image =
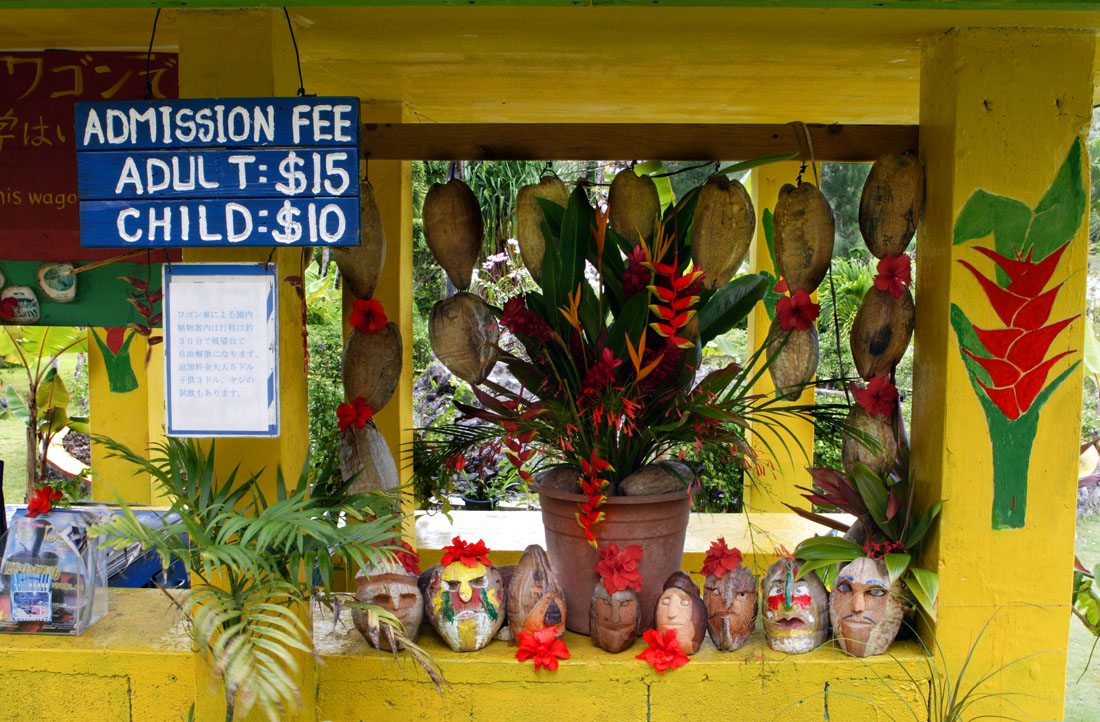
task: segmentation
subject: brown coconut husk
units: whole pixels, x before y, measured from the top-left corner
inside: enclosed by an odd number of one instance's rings
[[[517,194],[515,207],[516,233],[522,260],[525,266],[537,282],[541,282],[541,270],[545,247],[545,239],[542,228],[544,215],[538,198],[546,199],[564,207],[568,204],[570,194],[568,189],[560,179],[554,176],[548,176],[541,179],[539,183],[522,186]]]
[[[647,244],[653,241],[661,211],[659,193],[653,180],[647,175],[640,176],[631,169],[626,169],[616,175],[611,184],[608,197],[609,223],[613,230],[633,245],[637,245],[641,237]]]
[[[340,434],[339,459],[342,477],[345,482],[354,476],[355,480],[349,488],[349,493],[364,493],[371,490],[390,490],[400,486],[400,479],[395,461],[383,436],[372,423],[369,422],[361,428],[349,428]]]
[[[385,261],[386,249],[386,239],[378,206],[376,202],[371,184],[365,181],[361,184],[360,201],[360,242],[358,246],[336,247],[332,249],[333,255],[348,290],[355,298],[364,300],[372,298]]]
[[[898,445],[894,430],[893,416],[871,415],[857,405],[852,408],[847,418],[847,426],[863,435],[866,439],[860,439],[848,433],[843,434],[842,449],[842,462],[846,474],[851,475],[855,463],[859,462],[870,468],[875,473],[881,475],[892,469],[896,460]],[[864,441],[874,442],[869,444]]]
[[[778,396],[788,399],[797,399],[801,394],[805,386],[813,380],[820,360],[818,332],[814,325],[804,331],[796,329],[789,332],[778,326],[778,320],[774,320],[771,327],[766,353],[769,363],[768,369]]]
[[[691,256],[696,270],[705,271],[704,284],[707,288],[720,288],[728,283],[742,263],[749,250],[756,224],[755,212],[749,194],[741,183],[723,176],[717,176],[708,180],[700,191],[691,228]]]
[[[901,296],[895,299],[889,292],[873,287],[867,291],[855,318],[850,333],[850,344],[857,373],[865,380],[890,374],[905,354],[914,331],[915,311],[913,297],[908,288],[903,287]]]
[[[879,259],[904,252],[915,232],[922,212],[924,193],[924,168],[910,152],[903,155],[888,154],[879,158],[873,165],[861,193],[859,212],[860,231],[870,252]]]
[[[791,292],[801,290],[811,293],[818,287],[828,271],[833,250],[835,231],[833,213],[827,200],[818,188],[809,182],[802,182],[797,187],[787,184],[781,189],[775,211],[773,222],[774,232],[773,239],[776,267],[781,277],[786,280]]]
[[[391,321],[377,333],[368,335],[356,329],[352,330],[346,343],[342,359],[342,376],[346,397],[352,400],[361,396],[376,413],[386,405],[396,390],[400,380],[403,361],[403,344],[397,325]]]
[[[462,181],[456,178],[444,184],[436,183],[431,186],[424,200],[422,215],[425,236],[428,246],[436,260],[443,268],[454,286],[465,291],[471,283],[473,269],[481,250],[484,230],[482,215],[474,192]]]
[[[498,321],[486,303],[478,296],[463,291],[453,296],[436,303],[431,310],[429,322],[429,338],[434,354],[452,373],[472,384],[480,384],[489,376],[495,364],[496,347],[500,334]]]

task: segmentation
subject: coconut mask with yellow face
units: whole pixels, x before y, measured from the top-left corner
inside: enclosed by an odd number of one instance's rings
[[[443,558],[430,579],[427,590],[429,621],[449,646],[456,651],[475,651],[487,645],[504,621],[504,595],[503,582],[499,571],[493,568],[487,557],[489,551],[482,541],[470,544],[455,536],[450,546],[444,547]]]

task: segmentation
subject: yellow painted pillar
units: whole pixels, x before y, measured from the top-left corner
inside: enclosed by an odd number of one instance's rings
[[[790,433],[779,434],[769,429],[754,430],[752,444],[757,456],[757,480],[753,488],[745,488],[745,506],[751,512],[788,512],[785,503],[801,507],[809,506],[794,485],[807,485],[810,479],[805,470],[813,461],[814,428],[811,422],[801,419],[790,419],[783,422]],[[766,165],[752,171],[751,186],[752,197],[758,220],[756,233],[749,254],[750,271],[776,274],[774,263],[765,238],[763,215],[765,209],[774,211],[782,184],[796,182],[801,164],[797,162],[783,162]],[[766,342],[771,322],[764,304],[758,304],[748,318],[748,350],[750,354]],[[764,373],[753,387],[753,394],[771,394],[775,390],[769,373]],[[810,389],[789,404],[814,404],[814,391]]]
[[[922,506],[945,499],[940,527],[930,538],[924,561],[941,579],[938,620],[933,629],[952,677],[957,675],[982,626],[997,612],[972,657],[963,690],[986,674],[1033,654],[989,680],[979,692],[1013,694],[970,709],[968,713],[1035,719],[1062,719],[1075,521],[1075,486],[1082,390],[1082,340],[1087,268],[1089,173],[1085,140],[1091,117],[1094,40],[1092,31],[958,28],[924,47],[921,74],[920,134],[927,189],[924,220],[917,247],[917,302],[912,461]],[[1007,346],[1030,331],[1020,347]]]
[[[123,372],[126,361],[121,352],[113,363],[115,378],[109,376],[105,359],[92,333],[105,342],[107,330],[103,328],[90,329],[88,333],[89,421],[91,434],[107,436],[127,446],[136,453],[144,453],[150,443],[148,420],[153,412],[150,406],[150,397],[159,397],[163,406],[163,387],[151,393],[151,383],[162,383],[163,370],[157,375],[156,364],[163,364],[163,357],[156,345],[148,368],[145,363],[147,347],[144,337],[128,330],[127,335],[134,334],[127,351],[132,377]],[[92,500],[113,502],[119,499],[131,504],[148,504],[152,502],[151,479],[146,475],[134,475],[132,466],[117,458],[107,458],[107,451],[98,443],[91,446],[92,462]],[[151,380],[149,370],[154,372]]]
[[[402,373],[398,387],[389,403],[374,416],[374,423],[385,438],[397,464],[402,484],[410,484],[412,471],[404,457],[413,437],[412,371],[413,343],[412,194],[411,162],[405,161],[373,161],[367,160],[367,177],[371,184],[378,204],[387,241],[385,263],[374,296],[382,304],[388,319],[398,325],[403,345]],[[402,102],[375,101],[362,103],[361,116],[363,123],[397,123],[410,121],[413,116]],[[415,545],[412,488],[405,495],[403,508],[408,517],[405,529],[409,542]],[[347,322],[354,298],[344,289],[345,338],[349,328]]]
[[[180,97],[254,97],[293,96],[298,86],[294,50],[284,14],[278,9],[236,9],[228,10],[180,10],[178,16]],[[280,279],[290,276],[304,276],[304,265],[312,249],[285,249],[223,249],[184,251],[185,262],[266,262],[269,258],[278,266],[279,383],[281,436],[268,439],[220,439],[217,444],[217,459],[220,473],[227,473],[239,463],[243,474],[264,471],[265,489],[273,499],[275,470],[280,465],[291,482],[296,480],[308,453],[308,389],[304,361],[302,311],[294,288]],[[196,668],[197,691],[196,720],[224,719],[225,706],[221,682],[214,679],[198,656]],[[296,654],[300,670],[297,685],[302,700],[298,715],[287,719],[316,720],[316,690],[314,661],[310,655]],[[260,719],[256,711],[248,719]]]

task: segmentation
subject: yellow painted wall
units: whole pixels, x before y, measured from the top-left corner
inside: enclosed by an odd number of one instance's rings
[[[971,665],[979,674],[1033,653],[1050,650],[1014,666],[991,682],[987,692],[1024,692],[1036,696],[1010,699],[1035,719],[1062,719],[1075,517],[1075,486],[1082,377],[1080,366],[1058,389],[1042,411],[1031,460],[1026,527],[1019,529],[992,529],[992,453],[986,418],[968,377],[949,320],[949,304],[956,302],[979,328],[1003,328],[973,276],[957,262],[964,259],[984,271],[992,265],[968,244],[952,246],[953,227],[963,206],[977,188],[1017,199],[1033,209],[1052,181],[1074,140],[1085,135],[1091,118],[1094,38],[1090,32],[1001,29],[958,29],[928,44],[922,61],[921,154],[926,167],[927,195],[924,222],[918,241],[916,347],[912,458],[922,503],[946,498],[941,522],[924,561],[939,572],[942,582],[936,633],[952,670],[958,670],[980,627],[1001,607]],[[1065,280],[1050,316],[1051,321],[1079,314],[1085,307],[1088,231],[1083,223],[1047,287]],[[1054,341],[1046,357],[1081,346],[1083,324],[1079,318]],[[1055,365],[1047,383],[1081,356],[1077,353]],[[1020,714],[1008,701],[992,707],[1015,718]],[[1088,198],[1088,167],[1084,171],[1085,194]]]

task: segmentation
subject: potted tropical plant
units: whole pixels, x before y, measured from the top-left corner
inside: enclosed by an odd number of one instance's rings
[[[484,425],[446,424],[423,429],[413,442],[417,477],[436,479],[478,448],[501,443],[520,477],[539,493],[550,558],[567,594],[569,629],[587,634],[591,591],[596,583],[597,546],[611,542],[642,547],[642,607],[650,617],[665,578],[679,569],[695,473],[678,459],[693,451],[710,450],[751,471],[755,465],[746,438],[749,422],[781,431],[784,419],[830,413],[832,408],[779,404],[773,396],[753,395],[751,387],[767,365],[762,347],[741,367],[733,363],[696,380],[704,345],[741,322],[769,288],[764,277],[752,273],[733,278],[748,250],[756,218],[744,187],[725,176],[738,167],[724,169],[662,213],[652,180],[628,170],[615,177],[606,207],[594,207],[583,186],[570,193],[564,206],[540,195],[518,213],[537,213],[535,224],[521,216],[518,228],[539,228],[542,243],[523,260],[540,284],[540,291],[513,296],[498,309],[468,298],[463,302],[482,310],[465,313],[461,332],[449,334],[442,323],[432,343],[438,357],[469,380],[480,407],[455,401],[461,415],[490,422]],[[522,387],[516,392],[490,380],[488,370],[497,362],[506,365]],[[515,342],[501,341],[499,327],[509,331]],[[445,266],[455,254],[440,252],[437,256]],[[474,319],[489,314],[500,326]]]

